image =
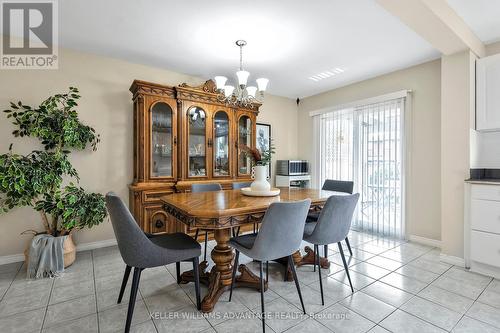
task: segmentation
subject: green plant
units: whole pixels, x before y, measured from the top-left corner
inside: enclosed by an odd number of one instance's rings
[[[78,174],[69,161],[70,150],[84,150],[89,144],[95,152],[100,140],[94,129],[80,122],[75,108],[80,97],[78,88],[70,87],[68,93],[55,95],[48,98],[36,108],[26,105],[21,102],[11,104],[9,109],[4,111],[16,128],[12,133],[16,137],[34,137],[39,139],[44,147],[44,151],[35,150],[26,155],[14,154],[11,143],[8,153],[0,155],[0,208],[2,212],[7,212],[15,207],[30,206],[40,212],[45,232],[55,236],[67,234],[72,230],[95,226],[103,221],[107,215],[103,195],[96,193],[89,193],[72,183],[62,188],[64,178],[69,177],[79,181]]]

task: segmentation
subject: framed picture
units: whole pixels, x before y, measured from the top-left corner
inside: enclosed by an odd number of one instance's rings
[[[262,151],[269,149],[270,142],[271,136],[271,125],[269,124],[257,123],[256,126],[256,147],[262,154]],[[271,166],[272,162],[268,166],[268,173],[267,178],[269,179],[271,176]]]

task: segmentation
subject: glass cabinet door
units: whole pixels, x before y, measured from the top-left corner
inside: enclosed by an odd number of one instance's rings
[[[206,156],[206,113],[201,107],[193,106],[188,111],[188,177],[203,177],[207,175]]]
[[[244,115],[239,118],[238,125],[238,145],[245,145],[252,148],[252,121],[249,117]],[[245,151],[238,147],[238,173],[241,175],[251,175],[252,160]]]
[[[213,175],[217,177],[226,176],[230,176],[229,144],[229,119],[228,114],[224,111],[217,111],[213,118]]]
[[[161,102],[157,102],[151,109],[151,151],[152,158],[151,173],[152,177],[173,177],[172,164],[172,152],[173,148],[172,143],[173,112],[171,107],[167,103]]]

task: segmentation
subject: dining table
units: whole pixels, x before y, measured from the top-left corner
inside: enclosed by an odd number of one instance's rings
[[[239,189],[208,192],[190,192],[174,193],[161,197],[165,212],[177,220],[189,226],[191,230],[199,228],[213,231],[216,244],[210,254],[214,264],[210,271],[206,270],[209,265],[206,261],[201,262],[199,271],[200,282],[208,286],[208,291],[202,301],[202,312],[212,312],[220,296],[230,288],[231,283],[234,258],[234,251],[229,244],[232,228],[261,222],[269,205],[275,202],[289,202],[307,199],[311,200],[310,211],[319,211],[330,196],[335,194],[346,195],[344,193],[314,189],[289,187],[291,188],[280,188],[280,195],[271,197],[256,197],[244,195]],[[235,280],[234,288],[244,287],[260,289],[260,279],[244,264],[239,264],[238,269],[239,274]],[[296,266],[311,265],[315,262],[314,251],[306,245],[304,256],[298,248],[293,257]],[[194,281],[193,270],[184,272],[181,276],[181,283],[186,283]],[[330,264],[327,258],[320,257],[320,266],[327,269]],[[286,274],[288,281],[293,279],[293,274]],[[265,281],[263,289],[267,290],[267,281]]]

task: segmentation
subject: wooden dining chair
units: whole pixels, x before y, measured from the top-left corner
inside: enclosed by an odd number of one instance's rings
[[[288,258],[288,264],[292,272],[304,315],[306,312],[292,256],[300,247],[304,229],[305,220],[311,203],[310,199],[292,202],[276,202],[271,204],[267,210],[263,218],[260,230],[258,234],[248,234],[231,238],[229,244],[236,250],[235,260],[233,268],[231,285],[229,299],[231,301],[240,252],[253,259],[259,261],[260,269],[260,285],[261,301],[262,323],[263,332],[265,332],[264,281],[263,274],[263,263],[280,258]],[[266,264],[266,282],[268,275],[268,268]]]
[[[191,187],[191,192],[195,193],[198,192],[209,192],[220,191],[222,190],[222,186],[218,183],[202,183],[200,184],[192,184]],[[206,261],[207,256],[208,234],[210,230],[206,229],[201,229],[204,233],[204,256],[203,260]],[[197,241],[199,234],[200,229],[196,229],[195,235],[194,239]]]
[[[324,299],[321,272],[319,264],[319,245],[327,246],[331,244],[337,243],[347,277],[349,281],[352,293],[354,292],[347,263],[340,242],[345,239],[350,229],[353,214],[359,198],[359,193],[347,196],[333,196],[329,197],[320,214],[317,222],[306,223],[304,231],[303,240],[315,245],[314,246],[315,259],[318,266],[322,304],[324,305]]]
[[[199,257],[201,254],[201,248],[200,244],[184,233],[177,233],[154,236],[150,238],[141,230],[123,201],[114,193],[111,192],[106,195],[106,204],[121,256],[126,265],[125,272],[123,278],[117,303],[121,303],[122,299],[132,268],[134,268],[133,276],[125,328],[125,332],[128,333],[131,325],[141,273],[144,269],[167,265],[176,262],[177,276],[180,277],[179,267],[180,261],[192,261],[195,280],[196,298],[197,310],[201,310],[199,275],[198,269],[199,265]]]
[[[346,193],[353,194],[354,181],[342,181],[338,180],[326,179],[322,187],[322,190],[333,191]],[[320,212],[316,211],[317,212],[309,212],[306,222],[317,222]],[[344,240],[348,248],[350,254],[352,257],[352,251],[350,243],[347,234]],[[324,255],[326,259],[328,256],[328,247],[326,244],[324,247]],[[316,269],[316,265],[314,265],[314,270]]]

